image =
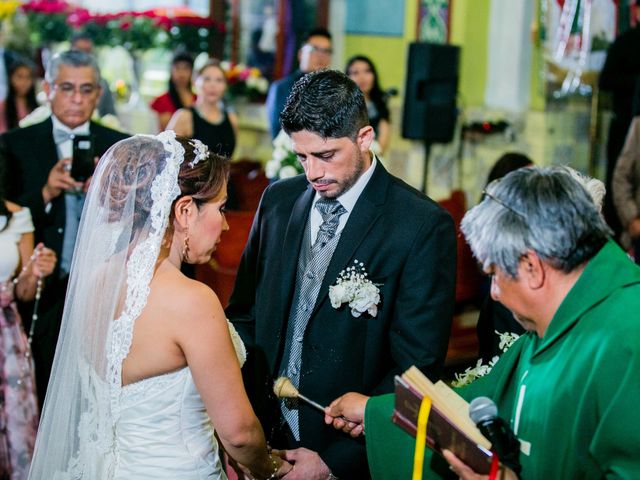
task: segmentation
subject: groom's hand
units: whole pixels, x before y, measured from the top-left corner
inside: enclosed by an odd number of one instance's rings
[[[294,465],[293,468],[288,474],[283,477],[286,480],[326,480],[330,478],[331,474],[330,470],[318,454],[317,452],[304,448],[300,448],[292,450],[282,450],[278,453],[283,459]]]

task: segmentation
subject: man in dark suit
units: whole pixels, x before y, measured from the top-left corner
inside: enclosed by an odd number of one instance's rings
[[[276,137],[281,129],[280,124],[280,115],[293,86],[304,74],[329,67],[331,63],[332,47],[332,43],[331,34],[324,28],[316,28],[307,34],[298,52],[299,68],[287,76],[279,80],[272,83],[269,89],[266,101],[266,110],[272,139]]]
[[[59,262],[45,287],[39,306],[32,347],[36,369],[36,378],[39,400],[43,401],[53,359],[64,303],[67,281],[87,183],[72,178],[70,173],[73,139],[77,135],[88,135],[92,140],[94,154],[99,158],[111,145],[128,136],[92,122],[90,118],[100,95],[100,73],[93,57],[83,52],[67,51],[56,55],[49,61],[43,86],[51,107],[52,115],[44,121],[28,127],[9,131],[0,138],[0,152],[7,165],[8,198],[30,209],[35,228],[36,243],[41,241],[56,252]]]
[[[279,402],[269,393],[274,377],[287,376],[303,394],[325,405],[342,392],[392,392],[394,376],[415,364],[433,378],[439,375],[446,352],[454,304],[456,238],[452,219],[440,206],[386,171],[369,149],[375,135],[368,121],[364,97],[354,82],[338,71],[324,70],[306,75],[296,83],[281,117],[284,130],[291,136],[294,148],[306,174],[274,183],[264,192],[242,260],[227,313],[250,350],[245,382],[253,404],[273,447],[287,450],[282,454],[295,465],[290,477],[308,480],[333,478],[352,479],[369,478],[364,442],[325,426],[322,414],[302,403]]]

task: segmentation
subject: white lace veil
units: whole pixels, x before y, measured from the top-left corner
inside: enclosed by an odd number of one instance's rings
[[[150,283],[168,222],[172,203],[179,194],[178,175],[186,151],[169,130],[155,137],[138,135],[115,144],[103,157],[98,166],[86,199],[74,254],[61,329],[29,478],[62,480],[73,479],[99,480],[112,478],[117,450],[115,443],[115,429],[119,416],[122,362],[128,354],[132,339],[134,321],[146,304]]]

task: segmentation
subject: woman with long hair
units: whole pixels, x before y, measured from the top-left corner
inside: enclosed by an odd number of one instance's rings
[[[172,116],[178,109],[190,107],[194,102],[196,97],[192,90],[192,86],[191,79],[193,74],[194,62],[193,57],[189,54],[185,52],[180,52],[175,54],[171,62],[171,66],[167,92],[153,100],[150,106],[157,113],[160,131],[165,130],[168,123]]]
[[[18,127],[20,121],[38,107],[36,97],[34,75],[34,67],[32,63],[26,59],[22,58],[17,58],[10,64],[8,74],[8,91],[6,99],[0,103],[0,133]]]
[[[358,55],[353,57],[348,61],[344,72],[355,82],[363,93],[365,97],[370,123],[376,134],[376,139],[380,147],[380,154],[383,155],[387,152],[390,141],[390,115],[385,96],[379,85],[378,76],[375,66],[369,58],[361,55]]]

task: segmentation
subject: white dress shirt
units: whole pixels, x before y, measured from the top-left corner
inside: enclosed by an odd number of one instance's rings
[[[339,235],[344,228],[353,209],[356,203],[372,176],[377,164],[376,156],[372,154],[373,160],[369,167],[360,177],[353,186],[337,198],[347,212],[340,216],[338,228],[335,235]],[[311,245],[314,244],[321,224],[323,220],[320,212],[315,207],[316,202],[322,197],[316,192],[310,213],[311,235]]]

